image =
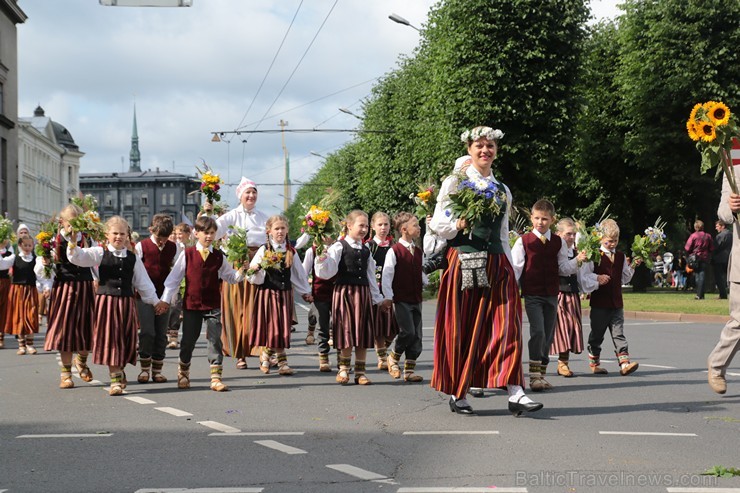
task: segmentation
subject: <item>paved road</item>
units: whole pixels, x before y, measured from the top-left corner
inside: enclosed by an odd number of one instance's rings
[[[296,376],[261,375],[253,357],[248,370],[237,371],[229,361],[225,373],[232,392],[219,394],[209,390],[205,343],[202,337],[193,362],[193,390],[179,391],[174,387],[176,352],[167,357],[165,371],[171,382],[164,384],[130,384],[124,397],[108,397],[104,383],[87,384],[75,377],[76,389],[59,391],[57,355],[16,356],[12,338],[0,357],[0,493],[56,491],[166,492],[170,491],[247,492],[495,492],[740,492],[740,478],[718,479],[698,474],[712,466],[740,467],[740,361],[734,362],[728,395],[718,397],[706,385],[705,361],[722,325],[629,320],[626,329],[632,355],[642,365],[636,374],[621,378],[613,361],[604,364],[612,373],[598,377],[588,373],[584,354],[572,359],[577,378],[551,377],[555,390],[536,397],[546,404],[542,412],[515,419],[508,413],[503,391],[491,391],[485,399],[471,399],[478,416],[466,417],[450,413],[445,398],[429,387],[434,307],[430,302],[424,307],[425,349],[419,365],[425,384],[404,384],[374,370],[370,387],[336,385],[333,374],[319,374],[313,347],[304,346],[305,311],[299,309],[301,322],[289,353],[291,365],[300,371]],[[93,366],[95,378],[107,383],[105,369]],[[129,369],[132,381],[138,373]]]

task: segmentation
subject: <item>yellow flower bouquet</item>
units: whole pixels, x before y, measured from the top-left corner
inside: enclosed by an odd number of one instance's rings
[[[41,224],[40,231],[36,236],[37,243],[35,247],[35,254],[51,261],[53,259],[52,252],[55,246],[58,229],[58,224],[52,221],[53,222],[45,222]],[[51,278],[52,267],[51,262],[49,264],[44,266],[44,273],[46,278]]]
[[[83,212],[82,214],[71,219],[69,222],[73,232],[79,232],[84,234],[96,242],[101,242],[105,240],[105,228],[97,211],[97,201],[93,196],[88,194],[83,197],[72,199],[72,202],[82,208]]]
[[[219,175],[213,172],[213,170],[204,162],[202,163],[203,169],[196,166],[198,177],[195,181],[200,183],[199,191],[205,196],[207,201],[214,204],[221,200],[221,196],[219,192],[220,187],[223,182]],[[198,193],[196,192],[191,192],[191,194]]]
[[[0,219],[0,248],[7,241],[11,242],[11,243],[15,241],[15,235],[12,221],[5,216],[1,216]]]
[[[312,238],[314,247],[316,245],[316,256],[321,255],[326,247],[326,240],[332,231],[333,224],[330,212],[316,205],[312,205],[302,221],[302,232],[306,232]]]
[[[436,204],[436,199],[437,191],[435,185],[432,183],[427,183],[425,184],[420,184],[417,192],[410,194],[409,198],[412,199],[416,207],[416,214],[420,221],[425,221],[427,216],[433,215]]]
[[[264,255],[260,263],[258,268],[254,269],[255,268],[247,270],[247,275],[250,276],[254,274],[260,270],[273,269],[282,270],[285,256],[285,252],[277,252],[270,250],[265,250]]]

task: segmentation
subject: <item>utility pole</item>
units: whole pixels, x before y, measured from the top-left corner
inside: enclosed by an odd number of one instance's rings
[[[291,199],[291,192],[290,169],[288,151],[285,142],[285,127],[288,126],[288,122],[281,119],[279,125],[281,128],[282,142],[282,146],[284,153],[284,213],[288,209]]]

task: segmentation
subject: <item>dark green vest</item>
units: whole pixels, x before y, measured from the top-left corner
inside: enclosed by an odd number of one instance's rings
[[[492,219],[484,219],[472,228],[472,235],[469,233],[465,234],[461,229],[455,238],[449,241],[448,245],[455,248],[461,253],[468,253],[486,251],[490,254],[503,254],[504,250],[501,241],[501,223],[505,215],[503,212]]]

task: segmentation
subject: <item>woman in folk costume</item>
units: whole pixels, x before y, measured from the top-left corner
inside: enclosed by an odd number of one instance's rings
[[[105,365],[109,367],[111,382],[109,393],[112,396],[122,394],[125,387],[123,369],[126,364],[136,365],[137,332],[139,325],[134,288],[141,297],[141,301],[156,306],[155,313],[160,314],[168,309],[168,304],[159,300],[154,286],[140,258],[128,249],[129,224],[121,216],[112,216],[106,223],[106,233],[107,245],[85,248],[68,244],[66,253],[70,262],[81,267],[98,267],[99,284],[95,301],[95,322],[93,336],[93,360],[95,364]]]
[[[59,213],[60,231],[56,238],[53,254],[55,258],[53,283],[47,317],[48,324],[44,350],[49,351],[59,351],[61,358],[61,379],[60,388],[66,389],[74,387],[71,371],[73,353],[78,353],[73,362],[84,382],[92,382],[93,376],[87,364],[87,357],[92,345],[92,335],[94,320],[94,296],[93,275],[90,268],[77,266],[69,262],[67,255],[68,242],[78,247],[89,247],[89,239],[81,233],[74,231],[74,239],[64,236],[61,232],[72,233],[69,221],[83,212],[81,208],[74,204],[69,204]],[[38,277],[43,276],[43,269],[35,271]],[[49,259],[43,259],[43,264],[49,264]]]
[[[260,348],[250,348],[249,343],[249,336],[256,287],[245,280],[233,285],[223,282],[222,287],[222,316],[224,348],[228,348],[228,353],[237,360],[236,368],[241,369],[247,369],[246,358],[252,354],[257,355]],[[259,247],[264,244],[268,216],[255,208],[258,198],[257,184],[243,176],[236,190],[236,195],[241,205],[217,218],[218,229],[216,239],[223,238],[231,234],[230,226],[247,229],[247,235],[250,257],[254,255]],[[206,202],[204,208],[208,213],[212,208],[212,204]]]
[[[461,177],[457,175],[448,176],[442,184],[430,226],[440,237],[448,241],[447,266],[441,276],[435,325],[434,370],[430,386],[450,396],[449,404],[451,411],[467,415],[475,413],[465,398],[470,387],[487,388],[506,388],[509,394],[509,410],[516,416],[525,411],[535,411],[542,408],[542,404],[531,401],[523,392],[522,349],[522,309],[517,285],[511,261],[511,251],[508,240],[508,212],[512,199],[509,189],[494,177],[491,169],[498,150],[498,140],[503,137],[503,132],[487,127],[478,127],[463,133],[461,137],[473,162],[463,173],[466,178],[475,182],[486,182],[486,186],[494,185],[500,190],[505,191],[506,202],[497,216],[484,218],[473,224],[452,214],[450,194],[457,191]],[[485,275],[490,288],[477,285],[468,289],[461,289],[462,272],[460,255],[485,252]],[[470,227],[469,234],[462,231]]]

